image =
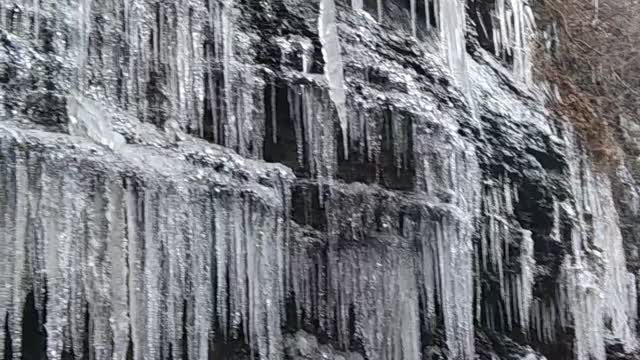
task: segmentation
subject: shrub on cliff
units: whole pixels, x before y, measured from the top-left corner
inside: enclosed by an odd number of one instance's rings
[[[640,2],[633,0],[542,0],[537,5],[538,24],[544,32],[538,45],[538,72],[539,76],[557,86],[561,100],[553,104],[552,108],[572,122],[597,161],[604,165],[614,163],[620,152],[619,141],[620,118],[636,119],[640,113]]]

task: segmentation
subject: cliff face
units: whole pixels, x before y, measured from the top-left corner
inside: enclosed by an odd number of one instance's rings
[[[622,165],[611,178],[595,169],[569,124],[545,110],[543,88],[531,84],[525,33],[531,25],[525,3],[436,1],[230,0],[116,0],[54,1],[11,0],[0,5],[0,307],[2,317],[0,358],[9,359],[477,359],[634,359],[637,345],[637,185]],[[502,29],[483,21],[490,7],[503,17]],[[499,60],[484,49],[504,53],[508,61]],[[489,42],[491,30],[504,40]]]

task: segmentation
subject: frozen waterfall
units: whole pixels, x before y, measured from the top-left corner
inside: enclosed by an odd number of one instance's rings
[[[531,42],[536,37],[532,3],[522,0],[492,0],[482,4],[469,0],[4,0],[0,8],[0,359],[26,358],[119,360],[218,359],[253,360],[307,359],[366,360],[450,359],[603,360],[638,352],[638,268],[633,231],[617,206],[619,195],[612,179],[598,171],[572,128],[548,110],[532,75]],[[481,47],[472,26],[484,26],[490,50]]]

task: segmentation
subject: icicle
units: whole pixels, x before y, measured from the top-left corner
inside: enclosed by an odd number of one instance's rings
[[[110,324],[113,337],[113,359],[120,360],[126,359],[127,346],[129,335],[129,323],[128,308],[127,279],[128,275],[126,260],[127,247],[128,245],[125,236],[125,221],[124,223],[125,209],[124,194],[123,189],[119,186],[117,181],[112,181],[109,190],[109,198],[107,219],[109,226],[109,253],[108,257],[112,260],[111,269],[111,287],[110,300],[113,310],[112,322]]]
[[[440,1],[442,0],[432,0],[434,11],[435,24],[435,28],[439,30],[441,29],[441,8]]]
[[[345,158],[348,158],[348,142],[347,121],[346,94],[343,65],[339,36],[337,31],[336,16],[336,10],[334,0],[322,0],[320,3],[320,13],[318,23],[318,31],[322,46],[322,50],[324,61],[324,71],[329,87],[329,94],[332,101],[336,108],[342,134]]]
[[[466,21],[465,18],[465,2],[462,0],[449,0],[441,2],[439,1],[434,2],[439,6],[438,18],[439,16],[439,26],[445,57],[455,80],[463,89],[468,90],[466,71],[466,57],[465,34]]]
[[[224,338],[229,337],[228,330],[229,326],[228,321],[228,314],[231,312],[227,308],[227,289],[226,280],[228,267],[226,262],[229,257],[227,247],[229,242],[226,240],[228,215],[225,204],[222,201],[222,199],[215,198],[213,203],[215,224],[214,231],[216,235],[215,242],[216,273],[217,277],[216,299],[221,299],[216,302],[217,304],[216,312],[219,316],[220,327]]]
[[[521,251],[520,266],[521,264],[520,285],[519,290],[521,294],[519,299],[520,301],[519,307],[520,319],[520,324],[524,329],[528,329],[530,320],[529,315],[531,311],[531,306],[533,299],[533,289],[535,277],[534,271],[535,269],[534,245],[531,232],[527,230],[523,230],[522,233]]]
[[[271,109],[272,131],[272,140],[274,144],[277,143],[277,119],[276,96],[276,91],[277,91],[276,87],[274,83],[273,82],[270,86],[270,105]]]
[[[40,22],[40,1],[42,0],[33,0],[33,38],[37,40],[39,38]]]
[[[226,114],[226,122],[224,132],[225,144],[230,144],[238,150],[237,146],[238,138],[241,134],[237,133],[237,120],[233,108],[234,91],[231,70],[233,59],[233,23],[231,17],[231,12],[232,0],[226,0],[222,9],[221,19],[223,41],[222,41],[224,81],[224,87],[225,95],[224,99]]]
[[[637,279],[635,274],[629,273],[627,275],[627,291],[626,289],[627,297],[627,314],[628,318],[627,321],[630,326],[632,334],[636,335],[635,331],[638,318],[638,308]]]
[[[307,41],[308,42],[301,42],[302,50],[302,55],[301,53],[302,61],[302,72],[306,74],[310,72],[311,71],[311,67],[313,63],[313,47],[311,43]]]
[[[480,23],[481,29],[485,38],[489,38],[489,33],[488,35],[487,29],[482,16],[481,15],[479,10],[477,8],[476,10],[476,16],[478,20]],[[495,29],[492,30],[495,31]]]
[[[383,1],[385,0],[377,0],[377,12],[378,22],[381,23],[382,23],[383,15]]]
[[[425,23],[427,31],[428,32],[432,31],[431,30],[431,19],[430,21],[431,16],[431,12],[430,5],[431,1],[429,0],[424,0],[425,16]]]
[[[45,228],[49,231],[45,234],[45,243],[47,282],[47,318],[46,322],[47,336],[47,357],[54,359],[59,358],[62,354],[64,338],[64,328],[69,325],[66,310],[69,305],[70,286],[65,281],[71,278],[70,271],[72,233],[71,226],[72,216],[79,214],[73,212],[73,200],[79,192],[77,185],[65,174],[43,174],[43,178],[53,175],[63,175],[62,179],[49,178],[44,181],[53,199],[48,197],[46,201],[52,201],[45,206],[55,211],[49,219],[42,218],[49,223]]]
[[[553,201],[553,226],[552,230],[551,235],[552,238],[557,241],[561,241],[560,234],[560,203],[554,196]]]
[[[161,221],[156,214],[158,207],[159,198],[165,196],[165,190],[161,189],[145,189],[143,197],[144,208],[142,218],[144,222],[143,233],[144,244],[142,248],[141,260],[145,263],[142,276],[144,286],[143,288],[144,326],[144,352],[146,357],[151,358],[158,358],[161,351],[161,333],[162,329],[160,319],[162,315],[160,303],[162,300],[160,277],[162,273],[160,238],[158,232]]]
[[[426,239],[421,252],[421,263],[424,267],[422,271],[423,278],[424,293],[426,301],[426,312],[425,319],[427,322],[427,328],[432,329],[435,322],[436,306],[435,301],[438,288],[435,267],[437,263],[435,260],[434,247],[436,243],[435,238],[430,228],[423,229],[423,233],[428,234],[430,236]]]
[[[210,196],[204,196],[204,202],[201,209],[197,209],[195,217],[190,217],[190,227],[192,235],[201,238],[196,243],[194,248],[195,256],[195,261],[192,262],[192,273],[194,278],[193,282],[194,296],[195,303],[191,314],[188,318],[189,326],[192,331],[188,336],[189,342],[189,355],[199,358],[207,358],[209,351],[209,334],[212,333],[211,325],[213,322],[213,313],[211,296],[214,292],[212,274],[213,260],[212,256],[214,252],[213,246],[214,242],[213,235],[215,230],[211,220],[214,218],[212,202]]]
[[[141,271],[140,267],[141,265],[138,261],[138,230],[137,226],[139,221],[138,215],[139,205],[137,195],[134,188],[135,183],[129,179],[125,179],[125,185],[126,191],[124,196],[125,216],[127,220],[126,227],[127,256],[128,282],[128,289],[140,289],[140,285],[138,275]],[[131,331],[130,335],[133,345],[133,356],[136,360],[142,358],[140,339],[140,331],[138,327],[141,319],[138,296],[140,296],[137,291],[129,295],[128,304],[129,316],[131,324]]]
[[[2,337],[10,337],[13,342],[13,355],[19,357],[22,350],[22,305],[28,284],[25,269],[27,250],[27,223],[29,184],[25,155],[19,149],[21,145],[16,146],[2,142],[0,146],[0,160],[6,169],[0,178],[2,189],[0,196],[1,203],[0,214],[2,218],[0,225],[0,240],[2,244],[0,267],[1,272],[0,279],[0,315],[7,321],[6,326],[7,333],[2,328]]]
[[[415,37],[417,36],[417,17],[416,0],[411,0],[410,3],[411,20],[411,24],[412,36]]]
[[[602,299],[599,293],[596,281],[596,277],[585,269],[570,265],[570,260],[568,257],[563,265],[563,270],[565,278],[565,282],[568,292],[567,306],[573,317],[575,331],[576,333],[574,340],[575,354],[576,359],[581,360],[595,359],[602,360],[606,358],[604,339],[604,324],[602,314]]]

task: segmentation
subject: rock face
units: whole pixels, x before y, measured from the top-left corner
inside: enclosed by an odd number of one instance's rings
[[[609,177],[594,167],[570,125],[546,111],[543,87],[531,84],[526,43],[533,19],[524,1],[480,1],[332,0],[9,0],[0,4],[0,311],[0,358],[9,359],[456,359],[633,359],[637,356],[638,186],[623,165]],[[488,11],[500,20],[487,23]],[[500,40],[490,42],[492,30]]]

